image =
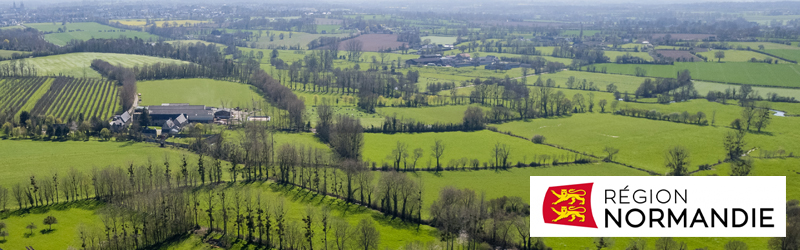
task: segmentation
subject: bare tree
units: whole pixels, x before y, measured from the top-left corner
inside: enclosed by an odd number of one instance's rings
[[[687,168],[690,163],[689,159],[690,155],[688,149],[682,146],[675,146],[670,149],[666,154],[665,159],[667,168],[671,169],[670,175],[679,176],[683,176],[689,173]]]
[[[416,166],[418,161],[422,156],[423,158],[423,149],[421,148],[415,148],[412,155],[412,164],[411,169],[416,169]]]
[[[407,144],[403,142],[397,141],[396,146],[396,147],[392,152],[392,157],[393,163],[395,170],[399,171],[401,162],[406,162],[406,158],[408,157]]]
[[[364,217],[359,223],[355,230],[353,237],[354,240],[353,245],[353,249],[374,250],[378,249],[380,238],[380,232],[375,228],[374,223],[370,220]]]
[[[333,235],[335,240],[334,242],[337,250],[344,250],[348,248],[350,238],[355,234],[351,231],[349,223],[343,219],[338,217],[334,217],[332,227],[333,231]]]
[[[436,139],[434,144],[431,149],[434,157],[436,158],[436,168],[437,172],[441,167],[440,162],[440,160],[445,150],[445,145],[441,140],[437,139]]]
[[[359,40],[353,39],[351,39],[344,43],[345,49],[347,52],[348,50],[348,59],[351,61],[356,62],[360,61],[360,58],[363,52],[362,53],[363,48],[363,44],[364,43]]]
[[[604,149],[604,153],[605,151],[607,155],[604,159],[604,161],[610,162],[614,160],[614,156],[618,153],[619,153],[619,149],[608,146],[607,145]]]

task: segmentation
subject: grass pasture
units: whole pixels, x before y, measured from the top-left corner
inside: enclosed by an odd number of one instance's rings
[[[556,83],[558,85],[565,87],[565,84],[571,75],[576,78],[576,82],[582,82],[584,79],[588,82],[594,82],[594,86],[599,86],[600,91],[606,91],[606,86],[613,83],[617,88],[619,92],[623,93],[626,91],[633,94],[636,90],[646,78],[624,75],[606,74],[581,71],[574,71],[566,70],[551,74],[542,74],[541,76],[544,82],[547,79],[553,79]],[[528,79],[528,84],[531,85],[536,81],[537,76],[530,76]]]
[[[187,63],[187,62],[171,59],[137,55],[109,53],[105,53],[83,52],[84,53],[73,53],[49,56],[24,59],[26,63],[33,66],[38,70],[38,74],[44,76],[58,76],[89,77],[100,78],[100,74],[90,68],[91,60],[100,59],[107,61],[113,65],[121,64],[125,67],[131,67],[144,64],[163,63]]]
[[[765,59],[770,58],[773,60],[780,60],[783,64],[785,61],[779,59],[774,57],[751,51],[743,50],[723,50],[725,58],[721,59],[722,62],[749,62],[753,58],[762,61]],[[715,54],[717,50],[712,51],[700,52],[698,54],[705,56],[710,61],[716,62]]]
[[[800,47],[796,49],[765,49],[765,52],[773,55],[796,61],[800,61]]]
[[[31,53],[27,51],[23,51],[5,50],[0,50],[0,58],[12,58],[13,53],[14,54],[18,54],[23,55]]]
[[[61,176],[72,168],[87,173],[94,167],[105,167],[110,165],[121,166],[128,164],[145,164],[150,157],[156,163],[163,163],[165,156],[169,156],[170,160],[176,164],[180,161],[182,155],[186,155],[189,162],[197,162],[197,155],[187,151],[162,148],[155,144],[126,142],[73,141],[57,142],[22,140],[4,140],[0,145],[0,156],[3,160],[0,164],[0,185],[7,187],[19,182],[27,180],[32,174],[47,176],[57,172]]]
[[[92,22],[82,22],[80,23],[68,23],[64,26],[59,23],[33,23],[25,24],[26,27],[30,27],[46,33],[45,39],[54,44],[63,46],[72,40],[88,40],[92,38],[118,38],[122,36],[129,38],[137,37],[146,40],[158,40],[159,37],[145,32],[121,29]],[[58,32],[59,28],[65,29],[67,32]]]
[[[256,43],[256,47],[262,49],[270,49],[274,47],[287,46],[285,47],[294,46],[299,46],[304,49],[307,48],[308,43],[313,40],[323,36],[334,37],[345,37],[350,34],[314,34],[302,32],[293,32],[283,31],[267,30]],[[280,39],[280,34],[283,34],[284,38]],[[269,38],[273,35],[272,39]]]
[[[78,229],[81,225],[100,228],[103,225],[100,217],[95,211],[103,205],[95,201],[79,201],[81,202],[65,203],[32,209],[26,212],[18,211],[13,214],[0,214],[0,221],[4,221],[7,226],[6,230],[9,234],[5,243],[0,243],[0,248],[9,249],[25,249],[30,246],[36,249],[67,249],[71,246],[76,248],[81,246]],[[47,231],[48,227],[42,223],[44,218],[51,215],[57,218],[58,223],[52,226],[52,231]],[[26,227],[29,223],[34,223],[38,228],[33,230],[33,235]]]
[[[449,105],[447,106],[412,108],[386,107],[376,109],[376,112],[384,116],[391,116],[395,115],[399,118],[406,119],[412,119],[415,121],[428,124],[441,123],[461,123],[463,120],[464,113],[467,109],[468,105]],[[485,113],[489,108],[484,108]]]
[[[529,162],[551,163],[553,158],[545,159],[538,157],[542,155],[555,156],[569,156],[572,160],[573,153],[547,146],[535,144],[526,140],[486,130],[472,132],[416,133],[381,134],[371,133],[364,135],[364,144],[363,157],[365,161],[385,162],[391,164],[391,161],[386,159],[396,147],[397,142],[406,143],[410,154],[415,148],[421,148],[424,153],[417,163],[419,168],[426,168],[429,162],[433,168],[436,163],[430,152],[435,140],[442,140],[446,148],[440,162],[441,166],[446,166],[452,160],[458,160],[465,158],[470,160],[475,159],[493,164],[494,158],[491,153],[496,143],[507,144],[512,149],[508,161],[514,163],[519,162]]]
[[[591,163],[589,164],[576,164],[542,167],[513,168],[498,171],[490,170],[447,171],[438,173],[426,172],[417,172],[416,175],[421,178],[425,191],[423,195],[423,213],[429,216],[430,205],[437,199],[440,190],[449,186],[471,189],[478,193],[485,192],[487,200],[507,196],[517,196],[530,204],[529,180],[530,176],[631,176],[648,175],[645,172],[610,163]]]
[[[431,44],[432,43],[439,44],[454,44],[456,41],[457,37],[439,36],[425,36],[420,38],[422,40],[430,39]]]
[[[205,105],[207,106],[220,107],[224,102],[226,107],[247,107],[252,106],[253,101],[259,101],[264,102],[263,97],[255,91],[253,87],[247,84],[207,79],[192,78],[188,79],[178,79],[147,81],[142,81],[137,83],[138,91],[141,95],[142,100],[139,104],[140,106],[153,105],[160,105],[163,103],[188,103],[194,105]]]
[[[724,158],[724,150],[722,146],[722,140],[730,128],[725,127],[737,113],[736,106],[731,105],[717,105],[717,126],[700,126],[606,114],[577,114],[565,119],[537,119],[526,122],[520,121],[506,123],[497,126],[500,131],[510,131],[514,134],[529,137],[538,134],[544,135],[549,143],[560,145],[578,151],[592,153],[598,156],[605,156],[603,150],[607,145],[621,150],[615,160],[659,173],[666,173],[667,169],[663,164],[665,152],[672,146],[681,145],[687,148],[691,154],[691,166],[688,170],[696,170],[698,165],[716,163]],[[748,147],[776,150],[779,146],[789,152],[800,152],[799,134],[793,128],[798,120],[794,117],[775,117],[765,134],[752,133],[748,135]],[[686,110],[690,112],[704,111],[710,119],[713,110]]]
[[[694,80],[694,86],[700,95],[705,95],[711,90],[724,92],[728,88],[739,90],[740,86],[720,83],[700,81]],[[773,87],[767,87],[755,86],[751,88],[755,91],[758,91],[760,96],[765,97],[769,93],[777,93],[781,96],[795,97],[796,99],[800,100],[800,89],[777,88]],[[630,91],[632,94],[634,90]]]
[[[613,73],[631,75],[635,75],[635,68],[640,67],[647,71],[647,76],[655,77],[674,78],[679,71],[686,70],[690,71],[693,79],[722,82],[768,86],[795,87],[800,87],[800,82],[795,81],[800,75],[800,65],[794,64],[778,64],[750,63],[740,62],[718,63],[714,62],[700,63],[675,62],[674,65],[646,65],[624,64],[600,64],[596,65],[598,68],[607,67],[609,73]]]

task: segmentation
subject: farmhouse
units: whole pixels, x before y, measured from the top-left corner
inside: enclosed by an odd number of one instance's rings
[[[214,114],[213,109],[204,105],[174,104],[163,104],[160,106],[147,106],[151,119],[151,125],[158,126],[162,125],[169,120],[176,119],[180,116],[184,116],[188,123],[210,123],[214,121]]]
[[[127,111],[122,114],[113,116],[109,124],[112,130],[117,131],[125,126],[130,122],[132,117],[131,116],[128,111]]]

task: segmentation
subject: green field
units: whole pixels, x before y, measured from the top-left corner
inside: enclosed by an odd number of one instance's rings
[[[302,32],[295,32],[271,30],[265,30],[262,36],[255,43],[257,48],[264,49],[272,48],[270,46],[295,46],[299,45],[301,49],[306,49],[309,42],[320,37],[326,36],[329,37],[345,37],[350,35],[346,33],[334,34],[313,34]],[[274,35],[273,39],[270,42],[270,36]],[[284,38],[280,39],[280,34],[283,34]]]
[[[428,124],[441,123],[451,123],[458,124],[463,121],[464,112],[467,110],[468,105],[459,105],[455,106],[450,105],[446,106],[413,108],[404,108],[386,107],[377,109],[377,113],[378,113],[384,116],[395,116],[400,119],[412,119],[415,121]],[[484,108],[484,112],[488,112],[489,108]]]
[[[27,180],[32,175],[43,176],[49,176],[53,173],[65,173],[72,168],[87,173],[94,167],[103,167],[111,165],[122,166],[130,163],[143,164],[150,158],[159,165],[167,154],[172,162],[179,162],[182,155],[186,155],[190,162],[197,162],[197,156],[187,151],[159,148],[157,144],[125,142],[72,141],[60,142],[48,142],[24,140],[3,140],[0,144],[0,156],[4,159],[0,163],[0,185],[8,187],[16,183]]]
[[[754,167],[751,175],[756,176],[786,176],[786,182],[787,186],[786,191],[786,200],[800,200],[800,173],[800,159],[796,158],[785,158],[765,159],[761,158],[754,160]],[[714,167],[712,170],[699,172],[695,175],[730,175],[730,164],[726,163]]]
[[[644,59],[648,61],[652,61],[654,59],[646,52],[632,52],[612,51],[604,51],[604,55],[609,58],[610,62],[614,62],[618,56],[630,55]]]
[[[429,161],[433,168],[436,163],[431,153],[431,148],[436,140],[441,140],[445,145],[445,151],[440,161],[441,166],[445,166],[452,160],[458,160],[465,158],[469,160],[476,159],[482,162],[494,163],[494,157],[492,151],[496,143],[506,144],[512,149],[509,156],[509,162],[513,163],[522,162],[530,163],[535,161],[543,163],[552,163],[553,157],[543,160],[540,156],[544,155],[553,156],[569,156],[571,160],[574,153],[543,145],[538,145],[526,140],[485,130],[473,132],[457,132],[423,133],[412,134],[408,133],[388,134],[379,134],[373,133],[365,134],[363,155],[364,161],[385,162],[391,164],[391,161],[386,159],[396,147],[397,141],[407,144],[409,154],[417,148],[421,148],[424,153],[417,163],[418,168],[427,168]]]
[[[39,75],[44,76],[58,76],[60,75],[78,77],[100,77],[100,74],[93,70],[90,66],[93,59],[102,59],[114,65],[120,64],[125,67],[131,67],[144,64],[163,63],[187,63],[182,61],[171,59],[137,55],[109,53],[101,53],[85,52],[83,53],[73,53],[24,59],[27,64],[31,65],[37,69]]]
[[[424,40],[429,39],[431,43],[440,44],[454,44],[456,41],[457,37],[437,36],[425,36],[419,38],[424,41]]]
[[[749,62],[753,58],[754,58],[760,61],[769,58],[773,60],[780,60],[782,64],[786,62],[785,61],[769,56],[755,52],[751,51],[741,50],[723,50],[725,58],[721,59],[722,62]],[[715,62],[719,61],[715,57],[716,49],[712,51],[702,52],[696,53],[708,58],[708,62]]]
[[[447,171],[438,173],[428,172],[417,172],[415,175],[421,178],[425,191],[423,195],[423,212],[428,215],[430,206],[438,197],[439,191],[443,188],[449,186],[474,190],[478,193],[485,192],[487,200],[506,196],[510,197],[515,196],[520,197],[525,202],[530,203],[529,181],[531,176],[633,176],[648,175],[645,172],[610,163],[591,163],[540,167],[513,168],[498,171],[490,170]]]
[[[63,46],[72,40],[88,40],[94,38],[105,38],[109,39],[114,38],[118,38],[122,36],[129,38],[137,37],[146,40],[144,41],[151,40],[155,41],[159,39],[159,37],[145,32],[121,29],[92,22],[85,22],[81,23],[68,23],[65,25],[61,25],[61,23],[35,23],[23,24],[27,27],[31,27],[43,32],[53,32],[44,36],[46,40],[54,44]],[[65,28],[67,32],[58,32],[58,28]]]
[[[140,106],[155,105],[160,105],[163,103],[188,103],[194,105],[203,105],[215,107],[251,107],[254,102],[265,102],[262,96],[255,91],[253,87],[246,84],[208,79],[193,78],[189,79],[179,79],[148,81],[142,81],[137,83],[138,91],[141,95],[141,99]]]
[[[674,78],[679,71],[688,69],[691,73],[693,79],[722,82],[768,86],[800,87],[800,82],[795,81],[800,75],[800,65],[794,64],[757,64],[740,62],[724,63],[709,62],[705,63],[691,63],[677,62],[672,65],[646,65],[624,64],[601,64],[595,65],[599,68],[604,66],[607,67],[609,73],[616,73],[630,75],[635,75],[635,68],[640,67],[646,70],[647,76],[657,77]]]
[[[82,202],[65,203],[47,207],[35,208],[30,211],[12,215],[0,213],[0,221],[5,222],[7,226],[6,230],[9,234],[5,243],[0,243],[0,247],[7,249],[25,249],[25,247],[32,246],[36,249],[68,249],[69,246],[76,247],[80,247],[81,243],[78,232],[79,225],[99,228],[103,225],[100,216],[98,216],[96,209],[103,206],[99,202],[91,201],[80,201]],[[52,226],[53,232],[44,231],[49,227],[43,224],[43,219],[48,216],[54,216],[59,222]],[[34,235],[27,235],[31,231],[25,227],[30,223],[34,223],[38,228],[33,231]]]
[[[583,36],[593,36],[596,34],[602,32],[599,30],[564,30],[560,33],[563,35],[568,36],[576,36],[580,35],[581,31],[583,32]]]
[[[24,55],[24,54],[28,54],[31,52],[23,51],[5,50],[0,50],[0,58],[11,58],[14,53]]]
[[[796,49],[765,49],[765,52],[774,55],[785,58],[790,60],[799,61],[800,61],[800,48]]]
[[[699,165],[716,163],[724,158],[722,143],[725,134],[732,130],[726,127],[738,113],[736,106],[716,104],[716,108],[691,109],[687,106],[688,112],[704,111],[710,119],[713,111],[717,110],[717,126],[701,126],[607,114],[578,114],[566,119],[537,119],[526,122],[519,121],[506,123],[498,126],[501,131],[510,131],[515,134],[528,137],[538,134],[544,135],[549,142],[579,151],[592,153],[599,156],[605,156],[603,149],[608,146],[621,149],[615,160],[662,174],[668,172],[663,164],[665,152],[672,146],[682,145],[692,153],[690,170],[696,170]],[[800,135],[794,128],[799,119],[792,117],[775,117],[772,121],[772,125],[765,130],[770,133],[748,135],[748,147],[755,147],[770,150],[775,150],[782,146],[787,152],[800,152]],[[673,108],[678,111],[684,108]]]
[[[566,70],[551,74],[545,74],[541,75],[544,82],[547,79],[553,79],[557,85],[561,85],[562,87],[566,87],[566,82],[570,76],[574,76],[576,79],[576,84],[583,81],[584,79],[588,82],[594,82],[594,86],[599,86],[599,91],[606,91],[606,86],[613,83],[619,92],[623,93],[626,91],[633,94],[643,81],[647,78],[624,75],[594,73],[582,71],[574,71]],[[532,76],[528,78],[528,84],[531,85],[536,81],[537,76]]]
[[[699,81],[693,81],[695,89],[697,90],[699,94],[704,96],[711,90],[724,92],[725,90],[729,88],[738,90],[741,86],[720,83]],[[777,93],[781,96],[795,97],[796,99],[800,100],[800,89],[777,88],[773,87],[765,87],[755,86],[751,88],[755,91],[758,91],[760,96],[765,97],[769,93]],[[631,93],[636,90],[634,89]]]

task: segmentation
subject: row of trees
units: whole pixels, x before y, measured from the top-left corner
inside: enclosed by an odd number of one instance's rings
[[[696,112],[698,113],[690,113],[686,111],[680,113],[678,112],[673,112],[668,114],[660,112],[654,109],[650,110],[646,109],[632,108],[622,108],[615,111],[615,114],[628,116],[633,117],[639,117],[657,120],[669,121],[690,124],[705,125],[709,124],[706,114],[701,111]]]
[[[120,88],[120,97],[123,110],[130,110],[138,97],[136,83],[136,76],[133,70],[120,66],[115,66],[101,59],[94,59],[91,63],[91,67],[102,75],[110,80],[115,80]]]

